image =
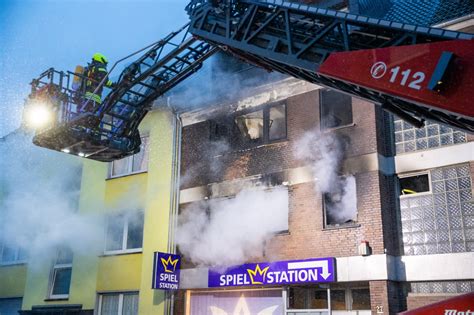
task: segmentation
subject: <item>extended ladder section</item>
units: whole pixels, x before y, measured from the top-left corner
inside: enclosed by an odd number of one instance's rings
[[[188,25],[178,31],[172,33],[157,43],[138,59],[126,67],[120,76],[115,88],[107,95],[99,107],[90,109],[88,105],[90,101],[69,88],[70,77],[73,73],[65,74],[51,69],[38,79],[33,81],[33,91],[29,98],[34,100],[44,89],[49,90],[53,87],[63,92],[59,96],[54,98],[60,113],[56,124],[50,128],[37,131],[33,141],[37,145],[101,161],[112,161],[139,152],[141,143],[138,126],[150,108],[154,99],[162,95],[202,67],[202,62],[214,53],[218,49],[211,44],[196,39],[187,31]],[[61,75],[59,82],[53,82],[52,77]]]
[[[419,126],[423,124],[424,119],[435,120],[470,131],[474,131],[473,107],[466,103],[466,111],[459,110],[461,104],[453,104],[456,99],[466,99],[467,95],[456,98],[445,97],[439,93],[440,85],[445,79],[451,59],[447,51],[445,57],[435,56],[433,75],[412,73],[423,77],[423,84],[433,81],[431,95],[410,95],[416,93],[428,93],[425,88],[402,79],[403,85],[411,85],[415,91],[408,90],[398,94],[390,89],[384,89],[346,79],[348,72],[357,72],[359,64],[363,64],[363,59],[371,58],[380,50],[380,54],[384,54],[384,48],[393,50],[385,53],[406,60],[419,55],[420,51],[431,50],[427,47],[415,48],[420,44],[429,44],[442,41],[471,42],[458,40],[472,40],[474,35],[439,29],[411,25],[361,16],[283,0],[231,0],[221,1],[193,0],[186,8],[191,20],[190,32],[202,39],[225,48],[240,58],[264,68],[280,72],[314,83],[336,89],[381,105],[386,109]],[[343,55],[342,60],[351,59],[349,64],[332,62],[337,68],[323,67],[328,58],[346,52],[363,51],[370,50],[366,55],[361,54],[358,59],[349,54]],[[388,72],[387,63],[378,64],[374,61],[365,71],[370,76],[372,70],[373,79],[378,79],[379,73]],[[410,53],[394,51],[394,46],[414,45]],[[457,49],[461,51],[470,50],[469,63],[464,68],[468,67],[471,75],[473,66],[472,44],[469,49]],[[428,102],[431,97],[442,101],[441,105]],[[422,56],[420,64],[433,62]],[[469,90],[466,86],[469,82],[455,84],[464,84],[465,90]],[[414,81],[421,79],[415,75]],[[408,76],[411,72],[403,72]],[[397,69],[401,73],[404,69]]]

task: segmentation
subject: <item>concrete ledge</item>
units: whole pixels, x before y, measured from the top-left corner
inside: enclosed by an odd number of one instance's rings
[[[474,142],[468,142],[466,143],[458,144],[429,150],[403,154],[395,156],[395,167],[397,173],[401,173],[417,171],[450,165],[469,162],[474,160]]]

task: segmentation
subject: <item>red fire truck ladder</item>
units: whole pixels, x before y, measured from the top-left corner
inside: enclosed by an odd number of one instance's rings
[[[205,59],[221,48],[252,64],[345,92],[375,103],[418,126],[426,119],[435,120],[469,131],[474,131],[474,111],[467,97],[474,87],[474,35],[382,20],[280,0],[232,0],[221,1],[193,0],[186,8],[191,20],[189,27],[172,34],[148,51],[123,71],[115,89],[105,98],[102,105],[90,112],[82,113],[69,109],[82,107],[70,106],[77,99],[67,86],[50,90],[63,91],[60,98],[55,98],[63,114],[57,125],[47,129],[38,131],[34,139],[35,144],[101,161],[112,161],[137,152],[140,144],[138,126],[150,107],[151,102],[196,71]],[[56,72],[52,69],[52,73],[34,81],[32,99],[37,96],[39,91],[54,84],[52,78]],[[182,32],[186,35],[176,44],[171,42]],[[51,81],[43,81],[46,76]],[[61,82],[69,82],[61,77]]]

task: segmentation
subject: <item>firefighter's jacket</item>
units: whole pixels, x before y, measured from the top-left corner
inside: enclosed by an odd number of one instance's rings
[[[112,81],[108,79],[107,75],[107,71],[105,65],[97,62],[92,62],[94,63],[89,64],[85,71],[87,79],[86,78],[85,95],[86,100],[90,99],[90,100],[96,102],[94,103],[100,104],[102,101],[101,97],[103,89],[102,85],[94,94],[94,92],[99,85],[102,80],[106,77],[104,85],[110,88],[113,84]]]

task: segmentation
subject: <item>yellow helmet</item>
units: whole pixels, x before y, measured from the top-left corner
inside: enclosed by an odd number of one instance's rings
[[[102,54],[100,53],[95,53],[92,58],[93,60],[98,62],[100,63],[107,64],[108,62],[107,58]]]

